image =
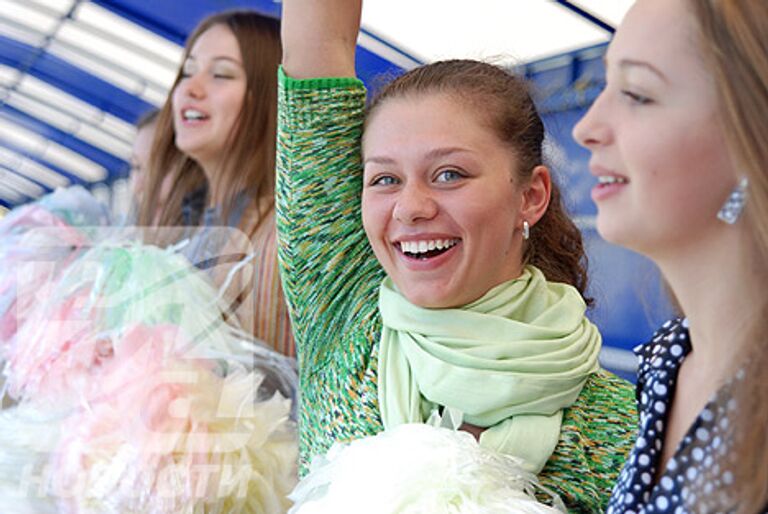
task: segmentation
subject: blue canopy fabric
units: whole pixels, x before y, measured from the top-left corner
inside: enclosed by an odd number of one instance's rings
[[[271,0],[160,0],[57,0],[58,10],[37,0],[0,0],[0,129],[0,207],[13,208],[64,184],[109,185],[128,176],[132,126],[141,115],[162,101],[186,37],[202,18],[224,9],[249,8],[278,18],[281,4]],[[606,46],[602,44],[520,65],[520,71],[534,83],[537,102],[549,132],[550,159],[568,204],[584,232],[591,260],[592,292],[598,303],[591,315],[600,325],[609,350],[605,355],[614,369],[631,371],[635,359],[626,351],[649,336],[653,327],[670,312],[656,271],[642,258],[603,242],[594,230],[595,209],[588,194],[595,180],[586,172],[588,153],[573,142],[569,131],[602,88],[604,72],[602,58]],[[361,38],[356,63],[359,76],[371,87],[382,74],[391,76],[420,63],[419,58],[366,29]],[[164,79],[132,70],[130,58],[116,56],[112,63],[98,47],[77,48],[74,33],[102,39],[111,34],[98,21],[110,17],[131,25],[113,37],[137,53],[145,43],[158,50],[147,57],[149,65],[170,68]],[[566,0],[556,1],[608,32],[611,25]],[[29,28],[35,15],[48,24],[46,29]],[[138,34],[148,34],[150,42],[138,42]]]
[[[132,77],[136,84],[118,85],[93,72],[93,68],[109,68],[125,82],[130,82],[130,59],[105,57],[92,47],[78,48],[64,37],[67,30],[77,30],[79,34],[126,46],[137,45],[128,32],[100,26],[105,14],[94,17],[96,9],[127,22],[178,47],[177,56],[187,36],[200,20],[211,14],[226,9],[247,8],[275,17],[280,16],[280,3],[272,0],[197,0],[181,2],[170,0],[148,2],[144,0],[58,0],[53,3],[36,0],[3,0],[3,8],[0,12],[0,70],[8,77],[0,83],[0,146],[20,156],[33,159],[72,183],[84,182],[71,177],[78,175],[75,170],[65,170],[28,148],[21,152],[2,134],[14,126],[21,126],[81,155],[104,168],[104,175],[94,180],[84,180],[86,185],[101,182],[108,184],[127,176],[128,168],[126,149],[132,135],[117,137],[120,149],[98,148],[81,140],[79,134],[54,126],[44,119],[33,121],[37,114],[17,107],[19,97],[24,97],[24,77],[32,77],[51,87],[89,104],[103,113],[132,125],[145,111],[162,102],[167,84],[156,83],[152,77]],[[419,59],[365,29],[357,58],[358,75],[370,85],[374,84],[374,78],[383,74],[392,75],[420,63]],[[557,0],[559,4],[580,14],[599,26],[610,28],[606,23],[568,0]],[[166,56],[149,56],[155,64],[174,69],[179,64]],[[549,70],[529,73],[537,81],[544,82],[553,73]],[[0,190],[0,203],[13,206],[19,203],[4,197]],[[17,75],[9,77],[8,70],[17,70]],[[79,53],[78,63],[69,58]],[[566,66],[568,74],[573,72],[573,66]],[[151,88],[151,93],[136,89]],[[84,125],[88,120],[76,119]],[[94,65],[84,67],[83,61]],[[545,101],[554,106],[552,98]],[[25,96],[26,105],[32,100]]]

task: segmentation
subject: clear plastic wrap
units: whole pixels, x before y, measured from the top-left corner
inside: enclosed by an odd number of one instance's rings
[[[83,252],[49,287],[47,296],[28,316],[27,322],[19,327],[16,340],[7,350],[7,388],[15,400],[53,398],[57,403],[69,401],[61,395],[77,394],[101,362],[112,355],[121,343],[125,331],[137,325],[151,326],[169,324],[178,327],[178,337],[167,342],[165,351],[182,353],[189,358],[219,359],[222,367],[234,361],[249,365],[258,363],[272,388],[288,396],[295,388],[290,361],[267,349],[238,328],[234,319],[227,315],[228,303],[206,274],[191,265],[187,259],[174,250],[130,242],[120,242],[112,233],[110,239]]]
[[[64,268],[74,261],[81,251],[91,243],[94,232],[110,223],[107,208],[80,186],[57,190],[34,203],[17,208],[0,221],[0,357],[5,346],[14,338],[18,326],[24,322],[30,310],[40,297],[45,297],[48,288]]]
[[[297,443],[294,416],[297,376],[294,360],[278,354],[239,328],[228,293],[234,274],[253,259],[242,258],[216,269],[216,248],[239,236],[230,229],[209,229],[213,242],[202,242],[213,257],[213,266],[201,271],[181,251],[190,245],[187,240],[163,249],[143,242],[146,230],[87,225],[89,221],[103,222],[95,209],[79,209],[80,191],[55,200],[49,198],[11,213],[0,226],[2,257],[15,265],[0,272],[0,297],[9,321],[3,349],[6,392],[18,404],[0,412],[0,512],[141,513],[282,513],[290,506],[286,496],[296,483]]]

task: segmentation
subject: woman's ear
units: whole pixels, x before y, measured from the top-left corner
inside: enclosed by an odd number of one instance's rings
[[[546,211],[550,201],[552,184],[549,169],[543,165],[539,165],[533,169],[530,180],[523,192],[523,201],[521,207],[521,216],[525,220],[532,226],[539,221]]]

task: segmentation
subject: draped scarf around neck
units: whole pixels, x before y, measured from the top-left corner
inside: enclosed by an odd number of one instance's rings
[[[379,305],[383,323],[380,348],[378,393],[385,430],[405,423],[424,422],[439,405],[462,413],[464,421],[487,429],[481,435],[480,444],[490,449],[523,458],[529,470],[539,473],[553,451],[559,438],[563,410],[576,400],[589,375],[597,370],[601,338],[597,329],[585,316],[586,305],[578,291],[570,285],[547,281],[540,270],[526,265],[521,276],[493,288],[481,298],[460,308],[428,309],[411,304],[396,289],[390,279],[386,278],[380,289]]]

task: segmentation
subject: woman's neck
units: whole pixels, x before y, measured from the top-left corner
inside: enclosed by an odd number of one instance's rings
[[[727,227],[717,236],[657,261],[688,320],[691,342],[693,349],[689,358],[696,361],[696,375],[707,378],[714,388],[728,378],[741,357],[748,341],[743,335],[745,327],[754,316],[754,309],[760,300],[761,271],[750,245],[746,227],[742,225],[735,227]]]
[[[220,171],[219,163],[215,162],[207,162],[205,163],[198,161],[206,178],[207,186],[206,208],[212,208],[218,206],[222,200],[222,191],[220,191],[220,181],[216,180]]]

